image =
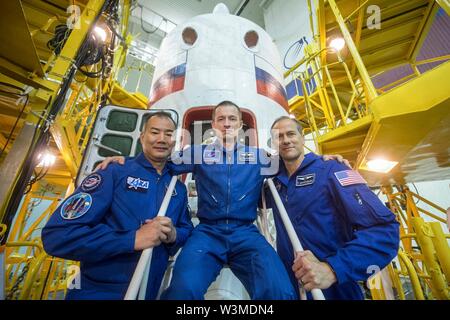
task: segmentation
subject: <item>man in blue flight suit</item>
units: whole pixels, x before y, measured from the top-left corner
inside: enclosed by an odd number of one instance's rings
[[[268,207],[273,207],[277,234],[277,251],[290,273],[291,282],[297,287],[299,281],[307,291],[317,288],[322,289],[326,299],[363,299],[363,292],[356,281],[367,280],[374,270],[381,270],[396,256],[399,244],[399,225],[393,213],[387,209],[369,188],[363,178],[355,171],[336,161],[325,161],[314,153],[304,154],[304,140],[300,123],[289,117],[281,117],[272,124],[272,140],[281,157],[280,172],[273,180],[305,251],[294,254],[292,247],[271,194],[267,191]]]
[[[148,118],[140,136],[143,152],[133,159],[127,160],[124,166],[112,165],[87,177],[69,198],[62,203],[52,216],[42,231],[42,240],[46,251],[51,255],[80,262],[81,278],[81,287],[68,290],[67,299],[123,299],[140,256],[142,249],[153,248],[151,266],[146,295],[146,299],[155,299],[168,263],[168,255],[174,255],[187,239],[193,228],[187,208],[187,192],[183,183],[177,182],[165,217],[156,217],[171,179],[166,163],[174,145],[173,133],[176,125],[168,113],[158,112]]]
[[[215,143],[208,145],[194,146],[185,150],[179,158],[171,158],[174,163],[173,169],[177,174],[194,172],[198,195],[198,217],[200,221],[187,241],[175,263],[171,284],[161,298],[166,299],[203,299],[208,288],[218,275],[225,264],[229,265],[233,273],[240,279],[252,299],[294,299],[295,293],[283,264],[273,248],[259,232],[253,223],[256,219],[258,202],[264,177],[264,170],[270,168],[270,160],[263,150],[239,144],[237,140],[239,131],[242,127],[242,116],[239,106],[229,101],[224,101],[214,108],[212,118],[212,126],[216,133],[217,139]]]

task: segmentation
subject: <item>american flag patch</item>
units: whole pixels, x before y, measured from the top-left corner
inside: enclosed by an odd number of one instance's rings
[[[359,173],[355,171],[351,170],[343,170],[345,171],[340,171],[334,173],[341,186],[346,186],[356,184],[365,184],[367,183]]]

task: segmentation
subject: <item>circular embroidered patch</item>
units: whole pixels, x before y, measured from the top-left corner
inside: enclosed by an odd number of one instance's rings
[[[78,193],[74,195],[65,200],[61,208],[61,217],[67,220],[71,220],[79,218],[85,214],[90,208],[92,204],[92,198],[90,194],[86,193]]]
[[[87,192],[95,190],[100,185],[102,181],[102,177],[98,174],[97,173],[93,173],[84,179],[81,185],[81,190]]]

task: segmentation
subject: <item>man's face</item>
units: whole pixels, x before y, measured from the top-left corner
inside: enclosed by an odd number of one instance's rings
[[[279,150],[279,153],[282,159],[288,161],[292,161],[298,159],[304,152],[304,139],[298,130],[295,122],[288,119],[285,119],[278,122],[273,128],[271,133],[272,137],[273,147]]]
[[[173,148],[175,144],[175,139],[173,139],[173,135],[176,128],[171,120],[167,118],[163,117],[154,116],[148,120],[146,126],[145,131],[141,133],[140,140],[142,145],[143,151],[147,158],[158,161],[165,161],[171,153]]]
[[[224,105],[216,109],[214,118],[212,122],[212,128],[215,130],[216,134],[222,141],[227,142],[233,141],[237,138],[239,131],[242,127],[242,123],[238,109],[234,106]]]

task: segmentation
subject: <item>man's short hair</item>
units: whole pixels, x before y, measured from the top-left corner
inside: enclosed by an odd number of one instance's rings
[[[170,120],[174,125],[174,126],[176,130],[177,125],[175,121],[172,117],[170,113],[163,111],[159,111],[157,112],[151,113],[148,115],[146,115],[146,117],[142,130],[142,132],[145,132],[147,125],[150,119],[154,117],[162,118],[166,118]]]
[[[213,109],[212,114],[212,118],[213,122],[215,118],[216,109],[223,106],[231,106],[235,107],[238,111],[239,115],[239,119],[242,120],[242,113],[240,107],[234,103],[230,101],[226,100],[225,100],[216,105]]]
[[[295,123],[298,131],[302,136],[303,134],[303,128],[300,122],[296,119],[289,116],[282,116],[278,118],[277,118],[273,123],[271,127],[271,131],[277,123],[283,120],[290,120]]]

